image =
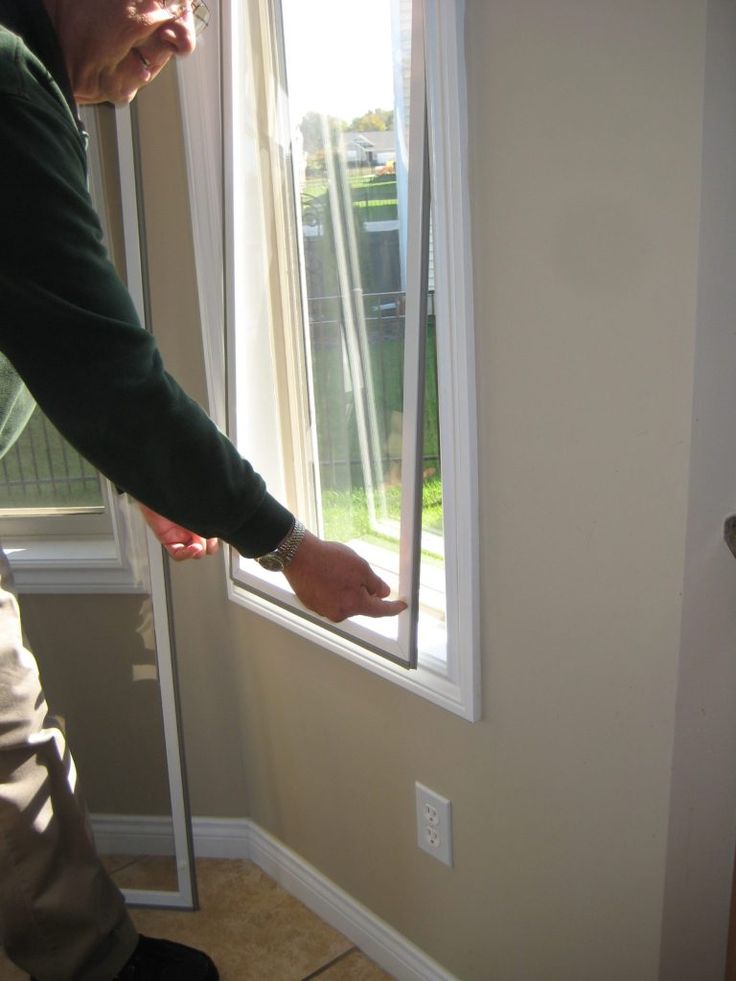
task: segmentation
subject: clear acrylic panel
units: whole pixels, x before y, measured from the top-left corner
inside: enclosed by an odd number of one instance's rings
[[[407,288],[412,58],[412,0],[378,0],[372,4],[323,1],[309,6],[298,0],[282,0],[285,69],[292,134],[294,182],[302,273],[304,324],[311,372],[319,526],[325,537],[346,542],[361,552],[395,589],[399,582],[402,499],[410,477],[404,471],[404,362]],[[431,250],[430,244],[422,473],[422,583],[420,603],[433,621],[419,635],[437,651],[436,627],[444,623],[444,571],[442,541],[442,496]],[[370,625],[376,632],[396,634],[396,620]]]

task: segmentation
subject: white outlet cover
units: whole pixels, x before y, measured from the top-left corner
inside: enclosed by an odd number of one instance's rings
[[[417,843],[420,848],[436,859],[449,866],[453,866],[452,841],[452,803],[446,798],[417,781],[416,786]]]

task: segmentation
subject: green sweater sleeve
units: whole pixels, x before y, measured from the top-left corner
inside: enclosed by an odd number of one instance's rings
[[[14,39],[15,49],[8,58],[8,32],[0,34],[0,347],[45,413],[70,443],[114,483],[156,511],[207,537],[221,537],[249,557],[272,549],[288,530],[293,516],[267,493],[264,482],[197,404],[189,398],[165,370],[152,337],[141,326],[130,298],[103,248],[100,226],[87,190],[84,146],[73,118],[42,66]]]

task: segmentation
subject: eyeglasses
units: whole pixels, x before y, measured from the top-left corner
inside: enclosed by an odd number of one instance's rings
[[[210,15],[209,10],[204,0],[158,0],[159,6],[167,10],[171,16],[177,19],[186,16],[190,11],[193,17],[195,29],[195,33],[198,37],[208,25]]]

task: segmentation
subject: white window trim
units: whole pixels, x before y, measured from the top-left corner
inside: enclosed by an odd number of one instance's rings
[[[480,718],[479,556],[474,326],[469,195],[464,40],[465,0],[424,0],[425,10],[429,116],[433,137],[430,149],[435,227],[447,231],[434,239],[437,319],[449,328],[438,339],[440,383],[449,412],[444,411],[442,438],[446,461],[443,471],[447,568],[455,571],[447,577],[448,629],[448,663],[446,673],[432,669],[425,659],[410,673],[363,650],[358,644],[238,586],[228,571],[229,599],[409,690],[471,721]],[[225,420],[225,390],[223,248],[223,171],[220,91],[219,12],[215,8],[211,28],[195,58],[179,60],[179,74],[204,340],[208,389],[214,417],[221,425]]]
[[[117,494],[107,481],[102,481],[102,487],[106,505],[105,514],[107,525],[105,531],[98,534],[73,534],[73,524],[62,516],[52,519],[60,524],[53,534],[46,533],[17,535],[3,534],[2,545],[12,568],[16,587],[20,593],[56,593],[67,594],[90,593],[117,593],[132,594],[149,593],[150,587],[146,558],[145,530],[141,518],[133,512],[133,507],[127,499]]]

